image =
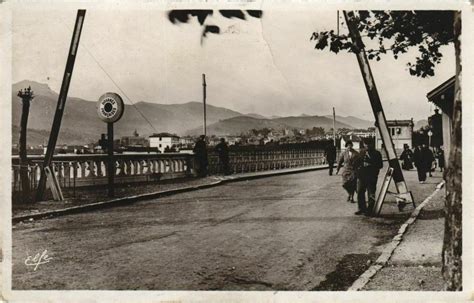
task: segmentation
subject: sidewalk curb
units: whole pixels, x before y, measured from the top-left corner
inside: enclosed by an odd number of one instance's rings
[[[405,222],[399,229],[398,233],[394,237],[391,242],[386,245],[378,259],[356,280],[348,290],[349,291],[361,291],[362,289],[370,280],[376,273],[384,267],[391,257],[393,253],[398,246],[403,240],[403,236],[407,231],[409,226],[413,224],[416,220],[421,211],[431,200],[445,185],[445,181],[442,181],[437,185],[435,190],[420,204],[414,209],[409,218]]]
[[[56,210],[48,211],[32,214],[17,216],[12,218],[12,224],[18,223],[24,221],[40,219],[44,219],[71,214],[83,212],[110,207],[128,205],[140,201],[168,196],[176,194],[209,188],[228,183],[242,181],[257,179],[268,177],[313,171],[328,169],[327,165],[320,166],[304,167],[303,168],[291,171],[266,171],[259,175],[237,176],[224,177],[224,179],[218,180],[207,184],[192,186],[137,195],[98,202]]]

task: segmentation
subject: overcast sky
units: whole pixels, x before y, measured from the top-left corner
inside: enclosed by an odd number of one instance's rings
[[[236,19],[228,20],[216,14],[206,20],[206,24],[218,24],[223,34],[210,35],[201,43],[201,27],[197,21],[186,24],[173,25],[168,20],[165,11],[153,10],[120,11],[91,9],[87,11],[69,95],[95,101],[106,91],[120,92],[95,61],[93,56],[124,91],[133,102],[180,103],[202,100],[201,74],[206,72],[209,103],[242,112],[281,116],[307,114],[325,115],[331,113],[334,106],[338,115],[351,115],[369,119],[373,117],[356,58],[353,54],[314,50],[314,42],[308,41],[313,31],[336,29],[336,11],[265,11],[262,19],[249,18],[246,22]],[[56,92],[60,88],[76,14],[74,10],[65,11],[23,10],[13,13],[13,82],[27,79],[46,83]],[[443,49],[443,63],[436,68],[436,77],[421,79],[409,75],[406,63],[414,58],[416,53],[412,52],[395,60],[388,55],[379,62],[371,61],[376,84],[388,119],[426,119],[433,109],[427,101],[426,93],[454,75],[454,49],[450,46]]]

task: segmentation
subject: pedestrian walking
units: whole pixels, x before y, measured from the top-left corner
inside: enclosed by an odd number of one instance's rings
[[[333,175],[333,169],[334,163],[336,159],[336,153],[337,153],[335,145],[333,143],[330,143],[326,146],[325,151],[325,157],[327,162],[329,166],[329,175]]]
[[[426,170],[428,173],[430,178],[431,177],[432,177],[433,166],[435,165],[435,158],[433,153],[431,149],[425,144],[423,144],[421,149],[422,155],[423,158],[426,159],[425,166],[426,164]]]
[[[203,135],[201,135],[196,143],[194,148],[193,151],[195,155],[197,175],[200,177],[205,177],[207,176],[208,164],[208,157],[207,148],[206,137]]]
[[[414,152],[413,151],[414,157],[414,162],[417,169],[418,175],[418,179],[420,183],[425,183],[427,177],[427,173],[431,170],[433,159],[433,155],[432,153],[426,145],[427,144],[423,144],[421,148],[418,146],[416,146]]]
[[[342,173],[343,184],[343,188],[347,191],[348,195],[347,201],[353,203],[354,203],[354,193],[356,189],[357,183],[355,168],[356,161],[358,153],[353,148],[353,144],[350,140],[345,143],[346,150],[340,157],[336,171],[336,174],[338,174],[341,167],[344,163],[344,169]]]
[[[404,144],[404,149],[400,157],[400,160],[402,160],[402,169],[406,170],[410,170],[413,169],[413,153],[410,149],[408,145],[409,144]]]
[[[437,153],[438,167],[439,165],[440,171],[441,172],[443,172],[445,165],[444,151],[442,146],[441,146]]]
[[[215,150],[216,153],[218,154],[220,167],[220,172],[225,175],[226,175],[230,174],[229,163],[229,148],[224,138],[220,138],[220,143],[216,145]]]
[[[383,162],[381,153],[375,149],[375,146],[372,142],[368,143],[361,141],[361,148],[356,162],[357,172],[357,191],[358,211],[354,214],[359,215],[363,214],[368,215],[372,214],[375,203],[375,199],[377,182],[380,169],[383,167]],[[366,200],[366,194],[367,193],[368,199]],[[368,205],[365,204],[368,200]]]

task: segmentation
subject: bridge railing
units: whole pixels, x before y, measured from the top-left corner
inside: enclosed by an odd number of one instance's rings
[[[194,164],[195,158],[193,154],[178,153],[146,154],[115,154],[115,183],[148,182],[194,176]],[[264,171],[308,166],[321,165],[325,163],[324,151],[317,149],[274,149],[268,150],[257,149],[253,150],[230,150],[230,168],[233,173],[240,173]],[[102,185],[107,184],[107,154],[92,154],[90,155],[55,155],[52,167],[62,188],[71,188]],[[37,187],[43,166],[43,156],[28,156],[28,168],[30,187],[33,191]],[[18,192],[21,188],[20,168],[18,156],[12,156],[12,186],[13,192]],[[222,173],[218,155],[211,151],[209,155],[209,171],[210,175]]]
[[[115,155],[115,183],[141,182],[154,181],[184,177],[192,175],[193,160],[194,158],[192,154],[167,153],[163,154],[119,154]],[[56,155],[52,163],[52,167],[57,177],[59,183],[63,188],[100,185],[107,184],[107,155],[103,154],[94,154],[92,155]],[[30,188],[35,189],[38,183],[43,165],[43,156],[32,156],[28,158],[28,169],[30,184]],[[12,159],[12,187],[13,191],[19,191],[21,186],[19,158],[14,156]]]
[[[233,151],[229,151],[229,163],[231,171],[235,173],[241,173],[274,170],[289,168],[304,167],[309,166],[322,165],[326,163],[324,151],[319,149],[292,149],[274,150]],[[210,174],[217,174],[222,173],[218,155],[215,153],[210,153],[209,158],[209,170]]]

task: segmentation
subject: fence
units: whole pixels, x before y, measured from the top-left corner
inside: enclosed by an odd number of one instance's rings
[[[324,153],[322,150],[300,149],[295,150],[291,149],[286,150],[273,150],[235,151],[237,152],[230,151],[229,156],[230,168],[232,172],[237,173],[264,171],[308,166],[321,165],[325,163]],[[220,170],[219,160],[217,155],[213,153],[209,157],[209,172],[213,174],[223,173]]]
[[[147,154],[121,154],[115,155],[115,183],[151,182],[162,180],[194,176],[194,155],[179,153]],[[324,152],[319,149],[258,149],[230,150],[230,168],[233,173],[240,173],[273,170],[308,166],[321,165],[325,163]],[[71,189],[79,187],[103,185],[107,184],[107,154],[93,154],[91,155],[58,155],[54,157],[52,168],[62,188]],[[30,186],[32,190],[36,189],[42,169],[43,156],[29,156],[28,161],[28,166]],[[12,192],[17,192],[21,190],[21,185],[19,159],[15,155],[12,159]],[[209,156],[209,171],[210,175],[221,173],[218,155],[210,151]]]
[[[124,183],[158,181],[162,179],[170,179],[190,176],[192,171],[192,165],[193,155],[189,154],[184,154],[171,153],[167,154],[123,154],[115,155],[115,183]],[[107,184],[107,155],[101,154],[96,154],[92,155],[61,155],[55,156],[52,165],[52,169],[56,174],[59,184],[64,188],[73,188],[87,186],[93,186]],[[42,168],[43,160],[43,156],[33,156],[28,158],[28,166],[30,185],[31,189],[36,189],[39,180]],[[20,169],[18,157],[12,157],[12,190],[15,192],[21,189]]]

